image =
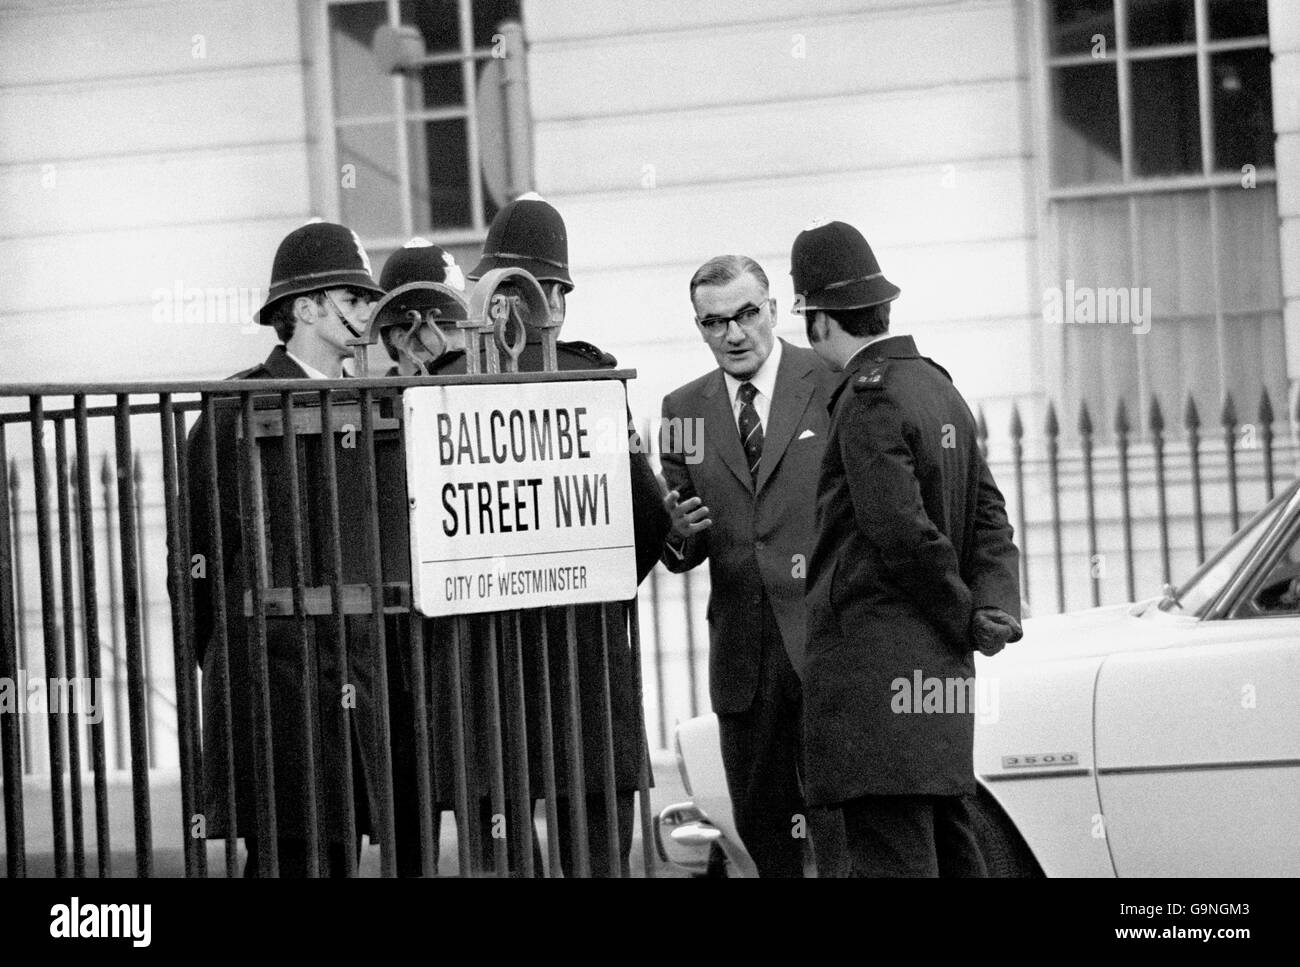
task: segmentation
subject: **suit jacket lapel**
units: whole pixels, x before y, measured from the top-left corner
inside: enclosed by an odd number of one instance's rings
[[[758,490],[762,489],[775,471],[796,429],[813,394],[813,382],[809,375],[811,370],[806,360],[797,359],[787,344],[783,348],[766,429],[759,469]]]
[[[741,443],[737,426],[722,371],[717,369],[703,392],[706,400],[704,416],[707,434],[720,457],[747,489],[753,492],[753,483]]]

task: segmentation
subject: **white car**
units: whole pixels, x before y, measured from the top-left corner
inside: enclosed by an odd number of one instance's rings
[[[1300,876],[1300,558],[1300,481],[1296,481],[1242,528],[1186,582],[1146,601],[1026,620],[1024,639],[990,659],[977,655],[977,707],[974,755],[977,829],[992,874],[1006,876]],[[678,727],[678,759],[693,802],[669,806],[655,825],[662,857],[693,872],[750,877],[755,868],[735,833],[721,762],[715,716],[702,716]]]

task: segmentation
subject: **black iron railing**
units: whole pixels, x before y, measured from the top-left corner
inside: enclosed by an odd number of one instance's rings
[[[534,874],[534,799],[544,800],[549,871],[590,875],[589,804],[603,805],[610,869],[593,872],[621,874],[610,685],[611,629],[625,628],[632,669],[641,669],[636,601],[576,606],[600,609],[600,641],[581,640],[575,606],[428,620],[411,608],[407,549],[389,538],[406,533],[405,494],[396,425],[402,387],[629,378],[621,370],[400,379],[296,380],[4,387],[0,399],[26,401],[26,408],[0,416],[0,679],[90,680],[92,698],[110,698],[110,718],[83,705],[0,716],[6,875],[114,873],[114,767],[128,769],[135,874],[155,876],[162,853],[179,853],[185,875],[208,875],[206,813],[214,795],[203,757],[224,753],[225,874],[239,873],[236,827],[257,838],[260,875],[279,873],[275,748],[285,734],[276,730],[268,660],[268,622],[289,630],[301,679],[297,725],[306,750],[339,741],[344,786],[352,788],[354,713],[317,687],[326,661],[343,675],[365,661],[374,684],[375,759],[363,764],[374,780],[381,875],[397,873],[393,748],[398,740],[412,749],[421,874],[437,873],[439,812],[434,801],[432,747],[442,725],[434,707],[429,656],[447,654],[451,760],[437,767],[452,775],[460,873]],[[247,588],[243,614],[228,607],[221,512],[209,512],[208,542],[213,661],[198,659],[191,536],[195,499],[221,509],[221,460],[238,461],[239,531]],[[301,795],[308,875],[323,874],[318,812],[327,780],[307,754]],[[237,823],[235,711],[251,709],[253,824]],[[395,739],[391,731],[390,662],[410,671],[410,731]],[[231,693],[234,623],[247,622],[251,689]],[[196,417],[213,428],[224,411],[238,426],[238,457],[219,448],[216,433],[193,434]],[[647,759],[643,756],[639,790],[644,871],[652,876]],[[177,785],[181,806],[160,830],[154,816],[160,781]],[[471,650],[486,649],[485,709],[472,708]],[[595,646],[604,653],[604,674],[579,681],[578,650]],[[584,762],[589,698],[602,718],[597,756]],[[510,843],[479,820],[480,797],[495,820],[509,813]],[[335,438],[355,433],[356,453],[342,469]],[[172,653],[170,683],[151,649],[162,640]],[[352,795],[346,795],[347,844],[357,838]],[[49,791],[45,815],[27,809],[28,795]],[[525,689],[525,657],[542,677],[540,688]],[[526,693],[540,696],[536,720],[525,716]],[[471,786],[471,768],[487,772],[485,793]],[[98,465],[103,499],[96,507],[90,476]],[[359,640],[370,643],[349,667],[348,647]],[[532,721],[541,723],[535,755],[526,735]],[[357,856],[345,847],[342,865],[355,874]],[[341,480],[357,501],[340,505]],[[200,667],[212,677],[200,702]],[[84,804],[84,787],[93,789],[93,818]],[[39,848],[28,851],[27,830],[38,832]],[[562,669],[558,691],[547,679],[552,668]],[[149,577],[167,575],[161,598]],[[486,735],[473,735],[471,720],[486,723]],[[302,511],[273,517],[271,505]],[[353,622],[365,622],[368,637],[357,638]],[[312,644],[319,634],[335,651]],[[83,833],[93,821],[93,847]],[[158,474],[142,469],[156,458]]]
[[[0,654],[1,678],[26,674],[101,682],[99,721],[89,725],[86,715],[0,716],[6,862],[9,876],[27,872],[24,829],[38,830],[50,873],[113,872],[113,794],[129,779],[134,866],[139,875],[156,874],[157,838],[173,842],[191,876],[205,873],[210,854],[190,826],[159,832],[151,813],[159,782],[175,782],[185,820],[201,813],[203,741],[192,608],[176,590],[176,562],[189,562],[189,430],[199,413],[214,423],[221,394],[232,394],[251,440],[268,404],[286,431],[275,442],[289,475],[280,481],[294,507],[303,501],[294,412],[310,405],[325,428],[339,425],[338,406],[350,406],[369,467],[361,517],[379,526],[373,464],[378,401],[406,385],[473,382],[481,376],[427,380],[353,380],[314,384],[231,382],[8,388],[0,396],[26,406],[0,418]],[[1296,474],[1300,408],[1293,400],[1282,419],[1266,392],[1245,421],[1230,396],[1209,428],[1190,398],[1174,423],[1155,398],[1138,414],[1121,402],[1102,421],[1083,408],[1064,422],[1049,402],[1027,423],[1015,406],[1006,413],[1006,433],[990,433],[983,411],[978,418],[982,446],[1005,495],[1022,552],[1022,593],[1034,614],[1119,603],[1158,593],[1161,583],[1181,580]],[[487,627],[456,621],[447,640],[434,641],[428,625],[391,597],[392,576],[374,552],[376,533],[368,528],[358,546],[343,545],[338,490],[328,486],[315,518],[329,530],[329,560],[317,563],[329,580],[315,586],[306,579],[302,529],[290,528],[289,578],[277,591],[263,578],[253,582],[253,625],[290,618],[299,643],[313,622],[333,623],[332,641],[343,643],[350,615],[385,615],[378,637],[403,613],[402,647],[419,683],[429,683],[429,648],[450,648],[453,695],[468,687],[465,641],[490,639],[492,661],[489,717],[501,729],[487,739],[491,812],[513,810],[512,827],[526,828],[530,754],[517,738],[525,728],[525,657],[529,648],[560,654],[573,674],[577,644],[572,614],[557,614],[566,631],[560,640],[526,638],[517,612],[499,616]],[[647,607],[621,613],[646,688],[644,712],[653,748],[670,748],[674,721],[707,711],[707,568],[676,576],[656,567],[642,588]],[[560,867],[558,774],[581,783],[584,770],[610,771],[610,761],[582,761],[579,718],[571,708],[551,708],[552,682],[541,689],[544,750],[563,732],[565,755],[546,754],[540,768],[549,868]],[[459,869],[479,866],[484,834],[468,789],[460,786],[454,802]],[[231,696],[201,714],[228,717],[231,701],[249,701],[258,711],[258,774],[267,780],[269,696]],[[451,730],[452,762],[441,765],[465,782],[467,711],[458,704],[442,727]],[[422,856],[430,857],[438,829],[429,788],[420,788]],[[436,723],[420,715],[414,739],[416,757],[427,763]],[[199,455],[208,500],[218,500],[215,448]],[[260,827],[273,828],[274,798],[265,784],[256,803]],[[47,791],[49,810],[24,813],[23,788]],[[365,556],[365,580],[343,581],[345,554]],[[495,838],[486,851],[495,870],[508,869],[506,841]],[[320,447],[320,476],[336,479],[335,447]],[[569,822],[585,825],[585,801],[571,796]],[[237,870],[237,842],[225,839],[224,868]],[[391,762],[379,761],[389,787],[381,814],[391,808]],[[214,619],[218,629],[238,619],[220,606]],[[374,656],[386,682],[389,648]],[[236,811],[233,781],[226,786],[226,808]],[[250,462],[242,480],[248,493],[256,478]],[[219,567],[213,601],[225,602]],[[310,728],[318,710],[304,708],[303,727]],[[531,851],[523,851],[520,870],[532,868]],[[393,873],[394,858],[386,854],[380,866]],[[532,373],[513,380],[556,378]],[[649,426],[641,439],[658,440]]]

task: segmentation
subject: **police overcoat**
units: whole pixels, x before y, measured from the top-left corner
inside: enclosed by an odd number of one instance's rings
[[[251,672],[239,496],[238,407],[217,406],[216,447],[222,545],[221,561],[214,559],[210,542],[206,424],[201,418],[190,434],[187,453],[191,553],[204,555],[209,574],[192,578],[196,656],[203,669],[205,808],[208,836],[232,834],[226,799],[227,758],[220,670],[223,658],[216,634],[211,569],[220,566],[225,578],[231,727],[237,820],[233,835],[246,836],[256,833],[253,676]],[[323,842],[345,842],[347,800],[352,797],[357,833],[374,835],[379,783],[373,623],[366,615],[346,619],[347,667],[342,675],[336,660],[333,616],[308,621],[308,651],[316,682],[313,716],[319,840]],[[303,727],[304,675],[296,622],[289,618],[267,617],[267,653],[278,836],[305,839],[308,748]],[[330,583],[330,550],[322,521],[323,495],[318,436],[301,435],[300,485],[307,511],[301,519],[308,585],[321,586]],[[261,447],[270,587],[289,587],[287,526],[296,510],[290,507],[278,437]],[[410,699],[404,659],[389,629],[387,657],[397,809],[401,812],[413,794],[413,773],[402,765],[410,747]],[[364,523],[357,491],[359,448],[337,447],[344,583],[366,583],[366,560],[348,534]],[[280,346],[261,365],[237,374],[231,379],[295,379],[306,375]],[[380,535],[386,549],[399,555],[407,550],[405,535]],[[381,493],[380,521],[406,519],[385,506]],[[395,445],[392,454],[378,456],[382,481],[385,459],[401,458]],[[345,766],[351,759],[353,787],[345,785]],[[401,504],[405,495],[388,495]]]
[[[903,794],[953,795],[973,792],[974,665],[968,627],[973,608],[991,605],[1019,617],[1018,557],[1001,495],[979,450],[974,417],[944,369],[918,354],[912,337],[896,336],[871,344],[851,359],[831,404],[832,421],[817,494],[817,541],[807,578],[808,654],[804,686],[808,796],[813,805],[833,804],[864,795]]]

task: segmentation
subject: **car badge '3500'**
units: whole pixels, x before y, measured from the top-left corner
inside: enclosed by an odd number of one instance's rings
[[[1059,753],[1002,756],[1001,762],[1003,769],[1031,767],[1071,766],[1078,764],[1078,754],[1073,752]]]

